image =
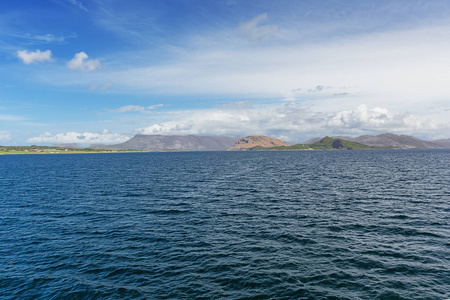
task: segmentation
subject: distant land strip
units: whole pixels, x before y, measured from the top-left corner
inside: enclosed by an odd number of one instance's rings
[[[0,146],[0,154],[57,154],[80,153],[111,153],[134,152],[165,151],[262,151],[309,150],[359,150],[382,149],[429,149],[450,148],[450,139],[444,139],[429,141],[425,141],[412,136],[384,133],[376,136],[366,135],[357,137],[337,136],[310,139],[303,143],[288,143],[280,139],[259,135],[238,138],[234,137],[212,136],[196,136],[192,135],[182,136],[156,135],[137,135],[124,143],[112,145],[96,144],[85,147],[75,144],[57,144],[50,146]]]

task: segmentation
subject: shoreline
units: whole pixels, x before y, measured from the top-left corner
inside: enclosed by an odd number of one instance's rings
[[[30,152],[18,151],[15,153],[0,152],[0,155],[54,155],[61,154],[65,155],[70,154],[96,154],[117,153],[141,153],[152,152],[156,152],[158,151],[140,150],[131,150],[129,151],[71,151],[51,152]]]

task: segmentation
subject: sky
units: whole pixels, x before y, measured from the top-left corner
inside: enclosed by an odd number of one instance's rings
[[[347,136],[374,135],[386,132],[411,135],[428,140],[450,137],[450,1],[444,1],[278,0],[42,0],[0,1],[0,145],[49,145],[58,143],[107,144],[121,143],[138,134],[235,136],[264,135],[299,142],[315,137],[343,135]]]

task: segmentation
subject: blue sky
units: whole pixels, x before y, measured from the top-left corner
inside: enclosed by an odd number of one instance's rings
[[[0,144],[17,145],[67,143],[120,143],[136,134],[207,135],[243,136],[262,134],[293,141],[302,141],[315,136],[377,134],[385,132],[414,135],[426,139],[450,138],[450,18],[450,1],[275,1],[227,0],[219,1],[171,0],[133,1],[111,0],[66,0],[0,1]]]

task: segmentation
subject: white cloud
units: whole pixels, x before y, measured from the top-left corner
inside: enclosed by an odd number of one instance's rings
[[[33,51],[35,52],[30,52],[26,50],[18,50],[17,53],[17,57],[22,60],[24,64],[30,64],[40,62],[52,62],[52,57],[51,59],[52,54],[50,50],[47,50],[42,52],[39,50]]]
[[[373,134],[387,132],[392,132],[406,134],[419,133],[423,136],[430,134],[440,127],[444,130],[450,127],[448,122],[444,124],[424,119],[405,113],[393,113],[384,108],[377,107],[369,108],[365,105],[361,105],[351,110],[331,113],[316,112],[305,106],[294,103],[283,103],[283,104],[264,106],[227,106],[230,108],[196,110],[172,112],[170,121],[162,122],[137,130],[138,133],[147,134],[166,134],[220,135],[241,136],[259,134],[292,140],[305,140],[313,136],[338,135],[350,135]]]
[[[11,140],[11,136],[9,132],[7,131],[0,131],[0,141],[6,141]]]
[[[438,128],[437,123],[432,120],[425,120],[412,115],[406,112],[400,113],[392,113],[385,108],[378,107],[368,108],[367,105],[361,105],[352,110],[338,112],[330,116],[327,121],[326,126],[330,128],[345,129],[357,129],[367,131],[374,130],[378,131],[403,132],[422,132],[426,130],[430,131]]]
[[[47,132],[38,136],[27,139],[27,143],[68,143],[91,144],[99,143],[104,144],[108,144],[121,143],[127,141],[130,137],[123,135],[111,133],[106,129],[102,131],[97,133],[88,132],[80,133],[76,132],[72,132],[53,134]]]
[[[80,52],[75,54],[74,58],[68,62],[66,63],[67,67],[73,70],[77,71],[81,71],[88,72],[96,70],[100,65],[100,63],[98,59],[94,59],[88,60],[88,55],[84,52]]]
[[[254,18],[247,22],[240,25],[239,29],[242,34],[249,37],[254,40],[260,40],[270,35],[279,31],[278,25],[261,25],[260,23],[267,19],[267,12]]]
[[[145,107],[137,105],[129,105],[125,106],[115,109],[106,109],[106,111],[111,112],[118,113],[131,112],[135,111],[136,112],[150,113],[150,112],[158,107],[162,107],[164,105],[162,104],[156,104],[158,105],[154,105]]]

